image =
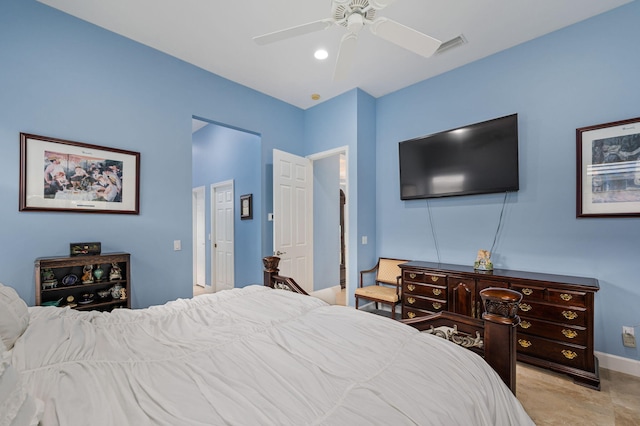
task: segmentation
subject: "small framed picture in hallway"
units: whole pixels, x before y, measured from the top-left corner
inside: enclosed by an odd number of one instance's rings
[[[252,194],[248,194],[240,196],[240,216],[241,220],[252,219]]]

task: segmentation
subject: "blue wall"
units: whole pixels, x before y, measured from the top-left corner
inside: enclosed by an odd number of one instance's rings
[[[260,206],[262,198],[260,168],[260,136],[214,124],[209,124],[193,134],[193,157],[192,161],[193,187],[205,186],[205,211],[206,235],[214,235],[211,226],[211,184],[234,180],[234,198],[235,217],[234,234],[234,255],[235,259],[234,278],[236,288],[251,284],[261,283],[262,263],[256,260],[261,259],[261,218],[258,212],[254,212],[252,220],[240,220],[240,212],[239,197],[245,194],[253,194],[253,206]],[[212,285],[211,270],[211,241],[206,239],[206,285]]]
[[[596,350],[638,359],[638,350],[622,348],[620,326],[640,324],[640,286],[637,269],[640,252],[640,218],[576,219],[576,128],[640,116],[638,97],[640,57],[637,53],[640,36],[637,24],[640,20],[640,4],[634,3],[378,99],[377,130],[377,252],[414,259],[471,265],[479,248],[491,248],[504,198],[503,194],[471,196],[402,202],[399,198],[398,142],[423,135],[514,113],[519,113],[521,190],[508,197],[503,223],[493,257],[496,267],[592,277],[599,279],[601,288],[596,298]],[[429,221],[434,224],[435,240]]]
[[[132,307],[142,307],[192,295],[191,211],[192,165],[191,121],[194,116],[260,134],[262,143],[260,175],[263,195],[271,178],[272,148],[302,151],[304,111],[242,86],[31,0],[3,0],[0,5],[0,142],[6,162],[0,172],[0,221],[0,282],[14,287],[30,305],[35,301],[33,263],[37,256],[67,255],[70,241],[102,241],[103,252],[126,251],[132,253]],[[25,132],[141,152],[141,195],[140,215],[18,212],[19,132]],[[254,261],[259,265],[261,256],[271,252],[271,238],[265,212],[271,211],[270,196],[254,206],[255,220],[262,220],[262,251]],[[183,251],[173,251],[173,240],[182,240]],[[252,281],[261,281],[260,273]]]
[[[0,141],[6,161],[0,172],[0,238],[0,282],[14,286],[28,303],[34,303],[33,260],[37,256],[65,255],[71,241],[102,241],[104,251],[124,250],[132,253],[133,307],[143,307],[192,294],[191,211],[192,166],[191,117],[195,116],[260,135],[260,202],[253,205],[261,240],[260,257],[272,251],[272,231],[266,213],[271,211],[272,148],[303,155],[348,146],[348,198],[350,223],[348,266],[352,288],[358,273],[381,255],[471,264],[478,248],[490,248],[504,199],[501,194],[402,202],[398,194],[397,142],[407,139],[516,112],[520,115],[520,153],[521,191],[509,196],[493,259],[498,267],[597,277],[602,287],[596,298],[596,350],[637,359],[639,351],[621,347],[620,326],[639,324],[640,292],[635,269],[640,251],[640,218],[575,219],[575,128],[640,116],[637,95],[640,58],[636,53],[640,7],[637,2],[378,99],[356,89],[304,111],[214,75],[31,0],[4,0],[0,5]],[[26,132],[141,152],[141,215],[124,215],[18,212],[19,132]],[[172,242],[181,239],[184,251],[174,252]],[[360,245],[360,236],[368,235],[369,245]],[[171,177],[158,183],[163,174]]]

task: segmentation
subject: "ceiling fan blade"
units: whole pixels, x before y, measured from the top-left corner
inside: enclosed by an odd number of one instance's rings
[[[358,38],[356,33],[351,33],[351,32],[344,35],[341,42],[334,72],[334,81],[340,81],[345,79],[348,75],[355,57],[357,42]]]
[[[326,29],[331,26],[334,22],[331,18],[321,20],[277,31],[259,36],[253,37],[253,39],[258,45],[263,45],[280,41],[285,39],[294,37]]]
[[[376,10],[380,10],[396,2],[398,0],[369,0],[370,5]]]
[[[442,42],[436,39],[409,27],[403,25],[395,21],[385,18],[378,18],[371,24],[370,29],[372,33],[384,39],[424,57],[431,57],[437,50]]]

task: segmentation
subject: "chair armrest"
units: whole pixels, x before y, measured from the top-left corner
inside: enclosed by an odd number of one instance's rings
[[[360,278],[359,287],[363,287],[363,275],[367,273],[375,272],[378,268],[378,264],[376,264],[373,268],[366,270],[364,270],[360,271]]]

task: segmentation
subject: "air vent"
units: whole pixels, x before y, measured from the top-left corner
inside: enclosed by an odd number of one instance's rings
[[[436,54],[439,54],[457,47],[467,43],[467,41],[465,37],[461,34],[461,35],[449,40],[442,43],[436,52]]]

